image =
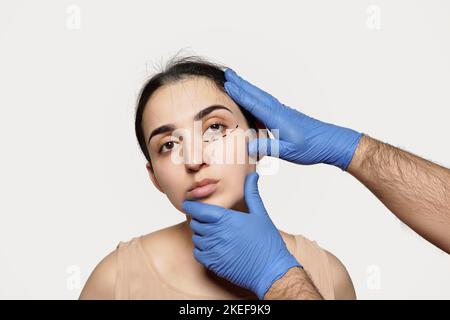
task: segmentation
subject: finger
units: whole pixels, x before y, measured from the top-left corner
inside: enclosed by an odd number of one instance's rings
[[[192,240],[196,248],[197,248],[202,251],[207,250],[208,246],[207,240],[206,238],[201,236],[197,234],[195,234],[192,236]]]
[[[274,156],[279,154],[279,140],[267,138],[258,138],[249,142],[248,147],[248,152],[250,156],[254,157],[259,156],[259,158],[261,158],[266,155],[268,156],[272,156],[272,151],[274,152]]]
[[[293,160],[294,154],[299,153],[295,146],[291,143],[281,140],[277,139],[263,138],[258,138],[249,142],[248,147],[248,152],[250,156],[254,157],[258,156],[260,158],[266,155],[268,156],[280,158],[288,161]]]
[[[234,99],[242,106],[264,123],[269,129],[277,128],[281,125],[275,122],[274,113],[280,108],[284,108],[284,105],[279,102],[280,101],[268,93],[240,77],[234,70],[228,68],[225,71],[225,77],[227,81],[224,85],[226,90],[230,95]]]
[[[225,88],[230,97],[235,101],[241,106],[248,111],[254,116],[264,123],[264,125],[270,129],[276,128],[278,127],[274,121],[273,113],[273,109],[270,104],[266,104],[261,100],[256,98],[241,88],[230,82],[225,82]]]
[[[225,208],[219,206],[207,204],[196,201],[183,201],[183,209],[186,213],[190,215],[195,219],[201,222],[212,223],[216,222],[225,214],[226,210]]]
[[[266,211],[258,190],[258,184],[259,176],[257,172],[252,172],[246,176],[244,188],[245,200],[247,205],[249,209],[251,214],[266,214]]]
[[[206,256],[206,252],[205,251],[201,251],[197,248],[194,248],[193,251],[194,258],[200,263],[204,265],[204,266],[208,268]]]
[[[193,233],[197,234],[201,236],[205,236],[211,233],[212,226],[207,223],[202,223],[192,218],[189,224],[189,225]]]
[[[233,69],[227,68],[225,71],[225,77],[228,82],[232,83],[254,97],[270,107],[270,106],[280,102],[277,99],[268,93],[252,84],[237,74]]]

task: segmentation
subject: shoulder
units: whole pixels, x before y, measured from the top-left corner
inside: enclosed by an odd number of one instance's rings
[[[354,287],[352,281],[348,272],[346,268],[340,260],[334,255],[328,251],[324,250],[326,254],[331,267],[335,294],[335,298],[339,300],[352,300],[356,299],[356,295]]]
[[[331,283],[328,285],[323,284],[323,287],[330,288],[326,291],[333,290],[335,299],[356,299],[356,296],[352,281],[346,268],[344,265],[335,255],[319,246],[316,241],[310,240],[303,236],[298,234],[293,236],[296,240],[298,246],[296,252],[296,256],[301,264],[304,264],[305,270],[314,278],[318,280],[318,282],[324,282]],[[327,281],[323,280],[325,279],[330,279]]]
[[[165,261],[162,257],[171,256],[167,254],[170,250],[172,241],[179,237],[178,231],[180,224],[154,231],[145,235],[134,237],[125,241],[120,241],[114,250],[105,256],[94,268],[84,286],[79,298],[80,299],[108,300],[116,298],[116,288],[120,292],[120,288],[127,279],[123,278],[129,270],[135,271],[140,268],[147,267],[146,260],[150,255],[157,257],[154,262],[158,265]],[[141,254],[144,249],[144,256]]]
[[[90,275],[80,295],[79,300],[107,300],[114,299],[114,288],[116,279],[117,269],[117,248],[103,258],[96,266]]]
[[[158,265],[165,261],[162,257],[171,256],[167,254],[170,250],[170,246],[174,238],[176,239],[178,234],[176,232],[178,225],[174,225],[169,227],[154,231],[148,234],[132,238],[126,241],[120,241],[116,248],[104,257],[95,267],[91,273],[80,295],[79,299],[93,299],[97,300],[104,299],[114,299],[119,274],[124,275],[122,274],[131,268],[139,268],[145,264],[141,252],[141,247],[144,251],[145,259],[150,255],[158,258],[153,261]],[[130,263],[130,260],[135,260],[142,259],[134,263]]]
[[[141,242],[146,251],[150,251],[157,256],[161,254],[167,253],[167,250],[171,249],[176,241],[180,239],[180,230],[181,224],[178,224],[163,228],[141,236],[140,239]]]

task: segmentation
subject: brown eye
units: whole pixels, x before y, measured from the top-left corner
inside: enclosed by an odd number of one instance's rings
[[[222,125],[220,124],[214,124],[212,125],[208,128],[212,128],[214,130],[219,130],[220,129]]]
[[[164,153],[173,150],[178,143],[179,142],[173,141],[169,141],[165,143],[159,148],[159,153]]]

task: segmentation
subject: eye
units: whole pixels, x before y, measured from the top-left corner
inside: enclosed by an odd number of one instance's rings
[[[220,130],[220,128],[224,127],[224,125],[217,123],[212,124],[209,128],[210,128],[214,131]]]
[[[213,123],[213,124],[209,126],[207,130],[204,132],[203,136],[203,140],[206,141],[215,140],[221,138],[226,132],[227,126],[220,123]]]
[[[165,153],[169,151],[171,151],[180,143],[176,141],[169,141],[160,146],[159,151],[159,153]]]

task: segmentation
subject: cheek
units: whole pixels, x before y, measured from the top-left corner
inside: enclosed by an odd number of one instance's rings
[[[236,133],[204,146],[204,158],[205,162],[211,165],[215,164],[236,165],[256,165],[256,159],[250,158],[248,154],[247,147],[248,141],[253,139],[257,136],[252,132],[247,132],[238,129]]]
[[[224,207],[230,208],[238,202],[244,200],[244,185],[246,177],[249,173],[255,171],[255,165],[243,164],[239,165],[233,164],[235,165],[223,165],[218,168],[221,172],[222,177],[224,177],[222,181],[222,190],[221,197],[219,205],[226,206]]]
[[[165,194],[169,200],[177,209],[181,209],[181,205],[184,198],[184,185],[183,180],[184,168],[182,165],[164,164],[162,160],[155,168],[155,176],[160,186]]]

